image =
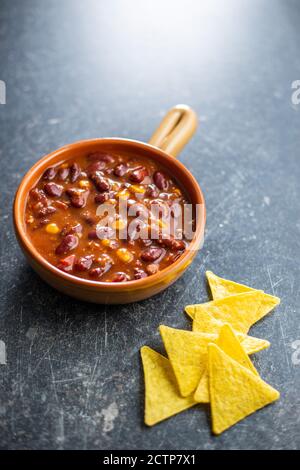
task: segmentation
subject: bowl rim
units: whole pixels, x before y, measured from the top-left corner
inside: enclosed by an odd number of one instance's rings
[[[19,242],[26,251],[35,261],[57,277],[77,286],[88,288],[113,291],[126,290],[134,288],[141,289],[160,281],[174,271],[175,272],[185,263],[195,256],[203,239],[206,219],[206,213],[205,200],[201,188],[195,178],[185,166],[176,158],[155,146],[134,139],[105,137],[103,138],[87,139],[81,140],[65,145],[42,157],[25,173],[19,185],[15,195],[13,207],[13,218],[15,231]],[[28,190],[28,182],[36,174],[36,182],[44,170],[46,165],[51,164],[52,159],[69,150],[74,150],[74,154],[79,149],[99,144],[104,142],[107,144],[122,144],[131,148],[133,146],[149,151],[149,156],[156,154],[158,162],[162,159],[162,164],[167,163],[175,166],[190,179],[198,198],[198,202],[203,205],[194,236],[185,252],[176,261],[160,271],[152,275],[145,278],[123,282],[115,282],[95,281],[74,276],[63,271],[54,266],[41,255],[34,246],[26,232],[24,217],[24,210],[21,214],[21,205],[23,196],[27,200]],[[70,159],[75,157],[69,156],[65,159]],[[172,175],[172,171],[168,166],[168,170]],[[187,192],[189,195],[189,190],[187,187]],[[177,178],[180,183],[180,177]]]

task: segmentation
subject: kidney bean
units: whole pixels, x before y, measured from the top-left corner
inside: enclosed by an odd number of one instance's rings
[[[56,201],[55,202],[54,200],[53,205],[56,207],[63,210],[67,210],[68,209],[70,204],[59,200]]]
[[[47,195],[54,197],[60,197],[62,194],[64,187],[53,182],[49,182],[51,183],[46,183],[44,186],[44,191],[45,191]]]
[[[41,218],[39,224],[41,226],[48,224],[50,221],[50,219],[46,218]]]
[[[146,269],[146,272],[150,275],[152,275],[158,272],[159,268],[159,265],[157,264],[150,264],[148,265],[147,265],[145,269]]]
[[[78,246],[79,241],[77,236],[70,234],[69,234],[65,236],[61,242],[57,247],[55,251],[56,254],[58,255],[65,254],[74,249]]]
[[[139,167],[138,167],[132,171],[129,178],[131,182],[137,183],[141,183],[148,174],[148,170],[145,167],[141,166]]]
[[[83,212],[82,217],[86,224],[90,225],[91,226],[95,225],[97,222],[97,218],[94,216],[88,211],[84,213]]]
[[[153,176],[153,180],[155,184],[160,190],[165,191],[168,189],[169,184],[167,179],[163,172],[159,171],[156,171]]]
[[[103,170],[105,168],[106,164],[104,161],[99,160],[90,164],[86,169],[87,174],[90,175],[95,172]]]
[[[70,272],[73,270],[73,266],[75,261],[75,255],[71,255],[61,260],[60,260],[58,265],[56,266],[60,269],[66,272]]]
[[[128,280],[128,276],[124,273],[123,272],[119,272],[115,274],[112,280],[112,282],[126,282]]]
[[[104,273],[105,272],[104,268],[100,267],[97,267],[89,270],[89,275],[90,277],[95,279],[101,277]]]
[[[30,198],[34,200],[35,201],[40,202],[44,205],[47,205],[48,201],[48,200],[45,193],[42,189],[35,188],[30,190]]]
[[[103,178],[102,174],[98,173],[100,172],[95,172],[90,175],[90,179],[92,180],[98,191],[103,192],[105,192],[109,190],[110,189],[110,185],[108,181]]]
[[[56,208],[52,206],[45,206],[41,203],[39,202],[33,207],[34,213],[37,218],[42,218],[55,212],[56,212]]]
[[[71,197],[70,201],[72,206],[76,208],[81,208],[85,207],[87,199],[87,192],[80,194],[75,194]]]
[[[45,208],[45,212],[47,215],[50,214],[55,213],[56,212],[56,208],[52,206],[48,206]]]
[[[75,162],[70,167],[70,181],[73,183],[77,180],[80,175],[81,171],[81,169],[79,165]]]
[[[141,259],[146,262],[152,262],[158,259],[162,255],[163,251],[161,248],[155,247],[150,247],[143,250],[143,252],[141,254]]]
[[[98,267],[94,268],[89,271],[89,276],[95,278],[102,276],[104,274],[109,271],[112,265],[110,262],[105,262],[104,266],[100,267]]]
[[[52,167],[47,168],[43,175],[43,179],[48,180],[53,180],[55,177],[57,172],[56,168]]]
[[[173,251],[178,251],[185,250],[185,244],[183,240],[171,239],[162,239],[157,242],[167,247]]]
[[[96,195],[94,199],[95,203],[98,204],[102,204],[108,200],[111,196],[112,195],[108,192],[104,192],[106,193],[98,194]]]
[[[147,273],[141,269],[135,268],[134,271],[134,278],[137,279],[141,279],[147,277],[148,277]]]
[[[157,190],[153,185],[149,185],[149,186],[146,192],[145,196],[148,197],[153,198],[157,198],[159,196],[159,192]]]
[[[99,239],[98,238],[96,230],[93,230],[88,233],[88,238],[91,240]]]
[[[89,191],[81,190],[79,189],[71,188],[66,191],[66,194],[69,196],[71,205],[76,208],[81,208],[85,207],[89,193]]]
[[[74,265],[74,269],[79,272],[81,272],[88,271],[91,267],[93,262],[94,256],[92,255],[88,255],[84,257],[79,257],[81,258],[77,259]]]
[[[77,224],[72,226],[69,224],[64,227],[61,231],[61,234],[63,237],[70,234],[81,233],[83,228],[81,224],[79,223]]]
[[[118,177],[121,177],[125,175],[128,169],[126,164],[120,163],[114,169],[114,175]]]
[[[67,168],[60,168],[57,173],[57,176],[59,180],[64,181],[68,178],[70,170],[70,169],[66,167]]]
[[[89,154],[87,158],[90,161],[102,161],[108,163],[113,163],[114,161],[114,157],[108,154],[100,152],[94,152],[96,153]]]

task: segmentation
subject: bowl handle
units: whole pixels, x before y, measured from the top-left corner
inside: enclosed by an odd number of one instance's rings
[[[159,126],[153,134],[149,141],[150,144],[163,150],[167,153],[175,157],[182,149],[190,139],[196,130],[198,121],[195,111],[186,105],[176,105],[168,111],[168,112],[164,117]]]

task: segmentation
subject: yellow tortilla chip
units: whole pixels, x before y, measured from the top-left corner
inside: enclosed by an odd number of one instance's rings
[[[257,290],[245,285],[236,283],[236,282],[221,278],[216,275],[210,271],[207,271],[206,274],[209,285],[211,290],[212,296],[214,300],[241,293],[249,292]],[[278,297],[263,293],[262,298],[262,303],[260,308],[259,317],[262,318],[267,314],[275,307],[280,303],[280,299]]]
[[[232,328],[229,324],[224,324],[220,332],[220,334],[216,342],[217,346],[218,346],[228,355],[233,359],[238,362],[245,367],[252,371],[254,374],[259,375],[257,371],[252,363],[243,347],[239,341]]]
[[[176,329],[161,325],[159,328],[161,336],[177,381],[180,393],[184,398],[194,392],[207,365],[207,344],[217,339],[216,335],[203,334],[184,330]]]
[[[162,324],[159,328],[165,348],[176,378],[180,393],[184,397],[189,395],[194,392],[197,387],[204,372],[207,367],[207,345],[211,342],[216,342],[218,338],[218,334],[212,334],[182,330],[168,327]],[[250,343],[250,349],[246,349],[247,354],[254,352],[250,341],[246,346]],[[239,339],[243,339],[244,335],[240,335]]]
[[[250,327],[261,318],[260,307],[263,293],[259,291],[253,291],[234,295],[202,304],[191,305],[186,307],[186,311],[194,320],[198,321],[201,312],[206,311],[216,319],[229,324],[236,330],[245,334],[249,331]]]
[[[209,388],[212,418],[212,429],[215,434],[219,434],[255,411],[271,403],[279,398],[279,392],[266,383],[258,376],[254,374],[236,361],[232,359],[226,354],[216,345],[212,343],[208,347]]]
[[[259,375],[240,342],[238,338],[229,324],[224,324],[220,331],[220,335],[216,341],[216,345],[220,347],[226,354],[239,363],[251,371],[256,375]],[[208,370],[207,367],[201,378],[195,393],[194,397],[196,401],[204,403],[209,403],[209,387]]]
[[[203,310],[197,312],[197,320],[193,320],[193,331],[197,332],[210,333],[214,334],[219,335],[220,331],[224,324],[225,323],[220,320],[215,319],[207,310]],[[248,354],[252,354],[262,350],[268,348],[270,345],[269,341],[262,339],[254,337],[249,336],[234,330],[235,334]],[[186,307],[188,308],[192,306]]]
[[[196,403],[192,396],[184,398],[180,396],[174,374],[171,366],[169,360],[160,354],[148,347],[145,346],[141,348],[141,354],[144,372],[145,384],[145,424],[151,426],[182,411],[191,407]]]
[[[208,368],[206,368],[199,382],[198,386],[194,395],[194,399],[199,403],[209,403],[210,401],[209,388],[209,379]]]
[[[237,335],[237,336],[240,341],[242,346],[248,355],[250,355],[265,349],[269,348],[270,344],[270,342],[266,340],[255,337],[251,337],[253,336],[239,334],[234,330]]]

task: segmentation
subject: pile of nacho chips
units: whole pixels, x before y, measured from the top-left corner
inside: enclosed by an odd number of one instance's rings
[[[251,326],[266,315],[281,302],[279,298],[235,282],[223,279],[208,271],[206,275],[212,294],[213,300],[205,303],[186,306],[185,310],[193,322],[192,332],[161,325],[159,329],[168,357],[168,359],[145,345],[141,350],[145,381],[145,423],[151,426],[199,403],[209,403],[211,408],[212,429],[215,434],[219,434],[252,413],[278,399],[280,393],[263,381],[248,356],[269,347],[270,342],[247,335]]]

